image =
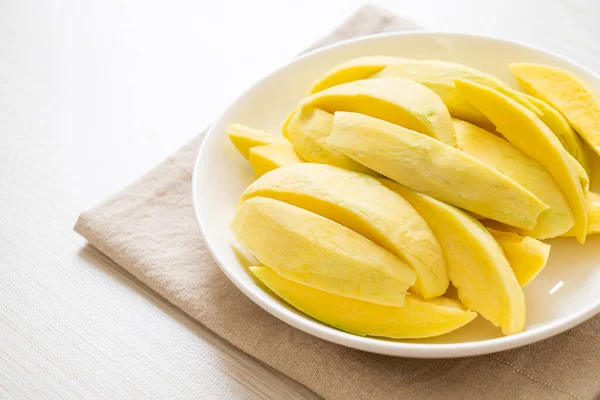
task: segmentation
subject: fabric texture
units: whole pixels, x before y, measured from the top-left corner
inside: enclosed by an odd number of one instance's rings
[[[472,358],[424,360],[383,356],[346,348],[314,337],[289,326],[264,311],[243,295],[222,273],[205,247],[194,217],[191,192],[191,176],[194,159],[204,132],[137,181],[80,216],[74,229],[90,243],[159,294],[233,345],[303,384],[327,399],[475,399],[486,398],[539,399],[596,398],[600,393],[600,318],[595,318],[567,332],[542,342],[506,352]],[[419,28],[412,23],[375,7],[367,5],[314,47],[320,46],[340,40],[377,32]]]

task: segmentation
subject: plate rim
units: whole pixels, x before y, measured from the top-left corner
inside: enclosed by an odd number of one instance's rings
[[[489,354],[530,344],[549,338],[572,328],[600,313],[600,299],[570,316],[566,316],[543,327],[533,328],[517,334],[495,338],[468,342],[452,343],[415,343],[387,340],[383,338],[360,336],[345,332],[308,318],[289,309],[270,298],[269,294],[259,287],[259,293],[239,279],[220,259],[210,237],[206,235],[199,206],[202,195],[197,188],[200,164],[207,147],[207,139],[215,134],[215,125],[224,118],[237,103],[256,87],[260,85],[272,75],[293,64],[308,57],[356,42],[371,40],[384,37],[409,36],[443,36],[447,38],[457,37],[500,42],[519,46],[548,55],[580,69],[593,76],[600,82],[600,76],[589,68],[567,57],[531,44],[516,40],[500,38],[495,36],[447,31],[422,29],[424,30],[386,32],[361,36],[340,41],[306,52],[270,71],[243,90],[219,115],[211,125],[204,137],[195,157],[191,183],[193,205],[195,218],[202,237],[212,257],[225,275],[244,295],[264,310],[281,321],[308,334],[333,343],[368,352],[394,356],[416,358],[456,358]]]

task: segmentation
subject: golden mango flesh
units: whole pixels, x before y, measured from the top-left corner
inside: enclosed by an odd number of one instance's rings
[[[413,270],[396,256],[357,233],[335,222],[295,206],[270,198],[256,197],[247,200],[241,204],[231,224],[232,230],[238,241],[260,262],[274,269],[277,273],[290,280],[328,292],[375,303],[399,306],[403,305],[407,289],[415,283],[416,276]]]
[[[532,95],[545,101],[561,113],[596,153],[600,155],[600,99],[587,84],[570,72],[562,69],[545,65],[521,63],[515,63],[508,65],[511,71],[521,86]]]
[[[523,234],[537,238],[544,239],[558,236],[570,230],[574,224],[574,218],[569,206],[559,187],[545,168],[539,163],[521,152],[506,140],[467,122],[458,120],[453,120],[457,138],[458,148],[516,181],[535,195],[546,204],[550,206],[539,215],[536,226],[531,230],[520,230]]]
[[[593,192],[588,192],[585,196],[588,213],[588,223],[587,234],[595,234],[600,233],[600,194]],[[569,232],[567,232],[561,236],[573,237],[576,234],[572,228]]]
[[[272,144],[257,146],[250,148],[248,160],[252,166],[255,172],[255,177],[257,178],[274,169],[280,168],[280,167],[304,162],[296,153],[293,146],[289,143],[284,144]]]
[[[257,179],[243,193],[231,225],[236,240],[255,259],[249,271],[265,286],[290,305],[324,323],[353,334],[398,339],[416,339],[445,334],[470,322],[478,313],[509,335],[525,330],[525,301],[522,287],[530,283],[547,264],[551,246],[538,240],[560,236],[574,236],[583,244],[587,234],[600,233],[600,194],[589,192],[593,150],[600,155],[600,98],[580,79],[568,71],[540,64],[514,63],[509,67],[527,94],[520,93],[493,76],[457,63],[383,56],[365,56],[341,63],[316,80],[310,92],[286,117],[280,138],[240,124],[230,124],[226,130],[234,146],[251,163]]]
[[[584,198],[584,193],[577,169],[571,161],[571,157],[551,130],[532,112],[499,92],[482,85],[466,80],[457,80],[456,84],[459,91],[466,99],[496,125],[497,129],[508,141],[525,154],[537,161],[548,170],[560,188],[568,203],[575,219],[574,229],[578,240],[583,244],[587,230],[587,210]]]
[[[500,328],[505,335],[521,332],[525,324],[525,301],[523,292],[511,267],[502,249],[498,243],[481,223],[463,211],[389,180],[382,180],[384,184],[404,197],[421,215],[428,223],[436,236],[444,252],[451,282],[458,289],[458,297],[465,306],[479,313],[485,318]]]
[[[433,91],[418,83],[404,78],[385,77],[387,78],[360,80],[334,86],[309,96],[301,101],[300,107],[310,107],[319,108],[331,113],[338,111],[347,111],[360,113],[391,122],[435,138],[451,146],[455,146],[454,130],[448,110],[439,97]]]
[[[531,229],[535,226],[538,215],[549,207],[529,191],[513,180],[469,155],[429,137],[382,120],[355,113],[336,112],[329,143],[346,155],[389,178],[418,191],[450,204],[460,207],[486,217],[525,229]]]
[[[592,192],[586,193],[586,200],[588,207],[589,212],[588,227],[588,234],[593,234],[600,233],[600,194]]]
[[[506,232],[488,228],[488,230],[500,245],[520,285],[525,286],[533,280],[541,271],[547,263],[551,246],[533,238],[528,236],[522,236],[516,233],[510,232]]]
[[[239,152],[247,159],[249,158],[249,153],[251,148],[257,146],[271,144],[289,144],[289,141],[282,137],[271,135],[261,130],[248,127],[244,125],[232,123],[228,124],[227,131],[229,138]]]
[[[338,65],[333,68],[315,82],[310,92],[312,94],[326,89],[330,87],[357,80],[365,79],[380,71],[389,65],[404,61],[404,59],[398,57],[384,56],[367,56],[349,60]]]
[[[373,174],[374,172],[341,153],[327,143],[327,138],[331,132],[333,121],[333,114],[319,109],[309,107],[298,109],[289,118],[286,127],[287,136],[295,148],[299,155],[308,161],[314,163],[327,164],[354,171]]]
[[[416,271],[417,281],[413,289],[424,298],[431,298],[443,295],[449,284],[444,259],[441,248],[429,226],[407,201],[371,176],[326,165],[305,163],[284,167],[273,171],[263,176],[248,187],[241,196],[240,203],[254,197],[267,197],[282,201],[315,213],[338,223],[364,236],[399,257]]]
[[[498,78],[469,67],[456,63],[432,60],[418,60],[386,56],[367,56],[349,60],[334,67],[316,81],[310,93],[316,93],[337,85],[368,78],[397,77],[409,79],[420,83],[428,87],[441,97],[453,117],[465,120],[487,129],[493,130],[493,126],[481,113],[462,98],[455,88],[454,79],[459,78],[470,79],[489,86],[501,91],[533,111],[539,113],[536,107],[522,94],[512,89]]]
[[[373,336],[400,339],[412,339],[429,337],[441,335],[462,327],[474,319],[477,314],[467,310],[458,301],[443,297],[427,300],[414,295],[408,295],[402,307],[382,305],[341,296],[327,292],[286,279],[268,267],[250,267],[250,271],[266,286],[278,296],[302,312],[326,324],[351,333],[363,336]]]
[[[525,95],[529,101],[537,107],[543,114],[539,117],[557,137],[563,146],[585,170],[588,175],[591,174],[592,168],[591,158],[587,148],[579,136],[560,112],[542,100],[530,95]]]
[[[486,117],[468,103],[458,92],[453,81],[459,78],[474,81],[500,91],[506,95],[534,112],[539,113],[537,109],[524,95],[513,89],[498,78],[475,69],[456,63],[433,60],[420,60],[404,59],[404,61],[393,63],[372,77],[382,77],[389,76],[410,79],[425,85],[439,95],[448,108],[453,117],[467,121],[487,129],[493,130],[493,126]]]

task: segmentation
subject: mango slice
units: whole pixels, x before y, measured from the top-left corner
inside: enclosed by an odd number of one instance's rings
[[[507,335],[520,332],[524,329],[525,319],[525,301],[523,292],[501,247],[481,223],[463,211],[387,179],[381,179],[384,184],[405,198],[421,215],[428,223],[436,236],[444,252],[451,282],[458,289],[458,297],[465,306],[477,312],[501,329]]]
[[[415,270],[417,277],[416,285],[411,289],[425,298],[430,299],[444,294],[449,284],[445,263],[441,248],[429,226],[407,201],[386,187],[375,178],[370,176],[327,165],[305,163],[283,167],[263,176],[248,187],[241,196],[240,203],[257,196],[276,199],[312,212],[336,222],[364,236],[399,257]]]
[[[443,297],[439,297],[431,300],[425,300],[413,295],[407,297],[403,307],[386,306],[340,296],[297,283],[291,280],[286,279],[268,267],[250,267],[250,271],[266,286],[278,296],[300,311],[326,324],[347,332],[363,336],[374,336],[398,339],[414,339],[442,335],[465,325],[474,319],[477,314],[466,310],[458,301]]]
[[[501,246],[508,261],[521,287],[525,286],[533,280],[541,271],[546,265],[549,255],[551,246],[531,237],[521,235],[511,232],[506,232],[488,228],[488,230]]]
[[[241,124],[232,123],[227,126],[227,132],[230,139],[238,151],[247,159],[249,158],[249,153],[251,148],[257,146],[271,144],[291,144],[284,138],[271,135],[261,130],[251,128]]]
[[[588,234],[595,234],[600,233],[600,194],[592,192],[588,192],[586,195],[586,200],[589,212],[590,217],[588,221]]]
[[[310,107],[319,108],[331,113],[338,111],[350,111],[364,114],[394,123],[435,138],[446,144],[454,147],[456,143],[454,135],[454,131],[448,110],[439,97],[433,91],[418,83],[407,79],[388,77],[388,78],[360,80],[334,86],[312,95],[301,101],[300,107]]]
[[[459,149],[476,158],[514,180],[530,191],[546,204],[550,206],[539,215],[536,226],[531,230],[520,230],[522,234],[541,239],[556,237],[570,230],[574,224],[573,214],[559,187],[545,168],[536,161],[522,153],[506,140],[467,122],[454,119],[453,121]]]
[[[331,131],[333,122],[333,115],[320,109],[309,107],[298,109],[290,117],[286,126],[287,136],[300,156],[310,162],[323,164],[327,164],[354,171],[370,174],[376,174],[375,172],[346,156],[328,144],[327,139]]]
[[[287,139],[289,140],[288,127],[290,122],[292,118],[295,114],[298,109],[298,107],[296,107],[290,111],[286,116],[283,123],[281,128],[282,136]]]
[[[460,78],[480,83],[499,91],[536,113],[541,113],[524,95],[513,89],[498,78],[473,68],[456,63],[433,60],[416,60],[406,59],[401,62],[397,62],[385,68],[372,77],[383,77],[390,76],[410,79],[425,85],[439,95],[448,108],[450,113],[453,117],[467,121],[493,131],[493,126],[486,117],[466,101],[458,92],[453,81]]]
[[[336,112],[332,132],[328,140],[331,145],[346,155],[389,178],[444,202],[455,205],[483,216],[525,229],[533,229],[540,213],[549,207],[529,191],[510,178],[469,155],[429,137],[388,122],[357,113]]]
[[[335,294],[380,304],[403,306],[407,289],[415,283],[416,275],[409,266],[389,252],[361,235],[335,222],[303,209],[271,198],[254,197],[242,203],[231,224],[232,229],[239,242],[255,257],[262,263],[272,268],[280,275],[296,282]]]
[[[561,113],[596,153],[600,155],[600,99],[597,94],[575,75],[562,69],[545,65],[521,63],[513,63],[508,66],[519,83],[526,91],[548,103]]]
[[[582,140],[569,123],[557,110],[542,100],[530,95],[525,94],[528,100],[538,108],[542,113],[540,118],[550,129],[557,137],[563,146],[585,170],[588,175],[591,175],[592,169],[592,161],[589,153]]]
[[[285,144],[275,144],[263,145],[250,148],[248,159],[254,170],[256,179],[257,178],[272,170],[288,165],[296,164],[304,162],[297,154],[290,142]]]
[[[457,80],[456,85],[460,93],[474,106],[496,125],[498,131],[518,149],[544,166],[552,176],[561,189],[573,213],[575,220],[575,230],[578,241],[584,243],[587,230],[587,211],[582,188],[577,170],[572,162],[569,154],[549,128],[532,112],[499,92],[485,86],[466,80]]]
[[[329,70],[324,76],[320,78],[314,83],[310,93],[315,93],[326,89],[330,87],[349,82],[368,78],[372,75],[380,71],[389,65],[404,61],[404,59],[398,57],[384,56],[366,56],[350,60],[342,63]]]
[[[588,192],[585,196],[588,213],[588,225],[587,234],[595,234],[600,233],[600,194],[593,192]],[[572,228],[570,231],[560,236],[572,237],[575,236],[574,230]]]
[[[590,179],[588,174],[584,168],[572,155],[568,154],[568,158],[570,159],[570,163],[573,167],[578,175],[579,179],[584,195],[588,193],[589,191]]]

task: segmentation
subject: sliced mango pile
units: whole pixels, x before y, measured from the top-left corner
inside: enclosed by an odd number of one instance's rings
[[[369,56],[343,62],[322,76],[282,123],[282,137],[232,122],[227,129],[231,142],[255,170],[255,179],[242,194],[231,227],[238,242],[256,260],[248,269],[267,289],[301,312],[325,324],[357,335],[403,339],[414,339],[441,335],[463,327],[480,314],[506,335],[521,333],[526,327],[526,303],[522,287],[536,279],[549,260],[551,245],[540,241],[560,236],[574,237],[583,244],[588,234],[600,233],[600,194],[589,191],[593,160],[600,151],[600,101],[586,83],[572,73],[551,66],[514,63],[509,67],[527,94],[493,76],[461,64],[431,60],[416,60],[386,56]]]

